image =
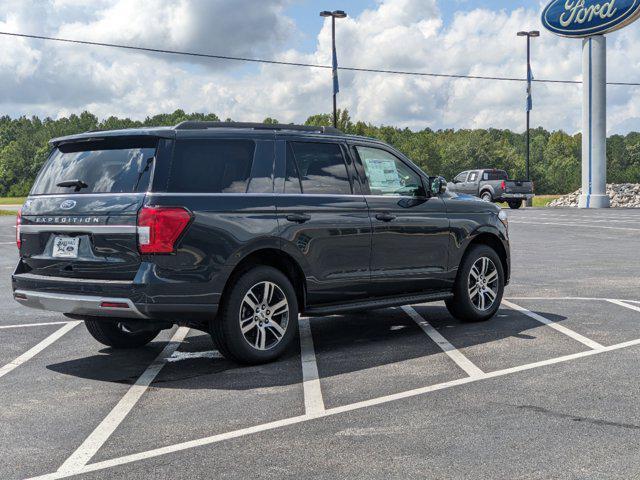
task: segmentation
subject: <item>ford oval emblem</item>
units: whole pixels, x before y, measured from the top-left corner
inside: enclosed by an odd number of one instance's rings
[[[60,208],[64,210],[68,210],[72,209],[76,206],[77,202],[74,200],[67,199],[60,204]]]
[[[542,22],[545,28],[554,33],[561,36],[578,38],[604,34],[623,28],[636,20],[640,17],[640,0],[552,0],[542,12]]]

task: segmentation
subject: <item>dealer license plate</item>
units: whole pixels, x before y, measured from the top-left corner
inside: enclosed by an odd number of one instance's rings
[[[53,247],[53,257],[58,258],[78,258],[79,237],[64,237],[60,236],[54,238]]]

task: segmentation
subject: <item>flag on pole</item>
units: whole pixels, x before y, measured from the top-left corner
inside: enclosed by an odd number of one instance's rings
[[[333,93],[335,94],[339,93],[340,89],[339,86],[338,71],[338,67],[337,52],[335,47],[334,45],[333,52],[332,64],[333,74]]]
[[[527,96],[526,111],[529,112],[533,110],[532,95],[532,83],[534,79],[532,71],[530,67],[528,67],[527,86]]]

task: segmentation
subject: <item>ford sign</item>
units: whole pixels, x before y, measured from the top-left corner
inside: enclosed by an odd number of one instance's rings
[[[562,36],[579,38],[605,34],[620,29],[640,18],[640,0],[552,0],[542,13],[542,23],[549,31]]]

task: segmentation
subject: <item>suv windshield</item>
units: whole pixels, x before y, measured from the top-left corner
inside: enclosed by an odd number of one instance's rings
[[[111,139],[61,145],[54,150],[34,184],[31,194],[79,194],[102,193],[128,193],[143,192],[148,189],[158,139],[135,139]]]

